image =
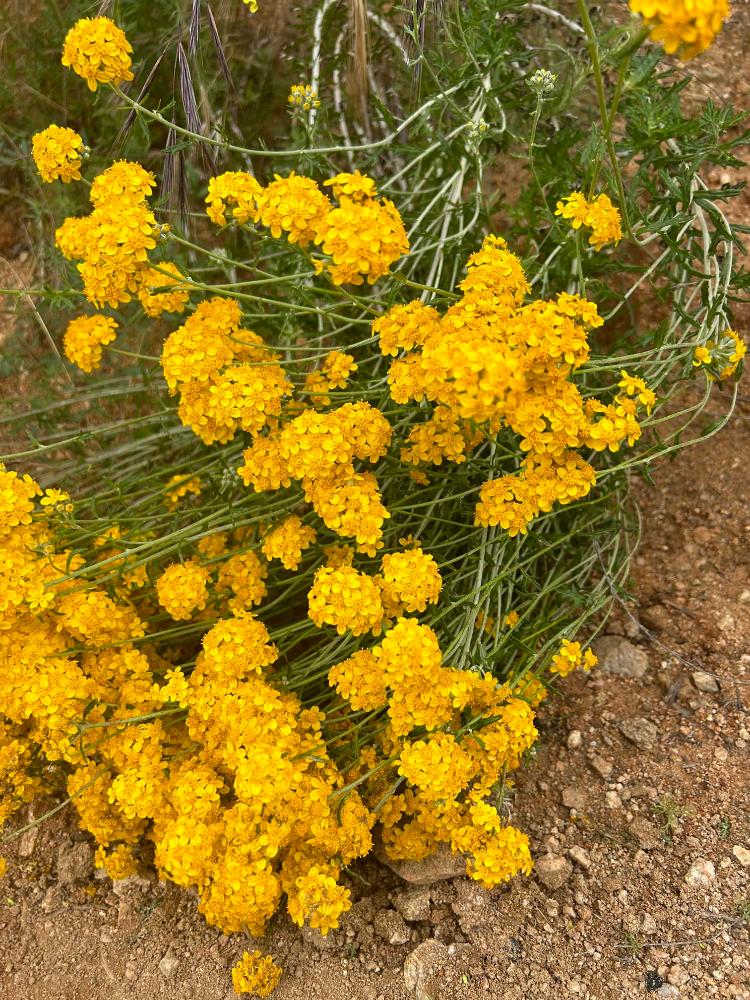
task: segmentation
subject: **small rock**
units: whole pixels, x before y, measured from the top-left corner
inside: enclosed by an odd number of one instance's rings
[[[432,1000],[436,993],[432,985],[433,981],[441,969],[446,965],[450,958],[450,954],[448,946],[432,939],[428,939],[420,944],[409,955],[404,963],[403,971],[405,984],[408,990],[414,994],[416,1000]]]
[[[376,846],[376,855],[379,860],[405,881],[415,885],[429,885],[435,882],[458,877],[466,873],[466,863],[464,857],[452,853],[446,845],[442,845],[435,853],[420,861],[395,861],[389,858],[381,846]]]
[[[68,885],[88,879],[93,874],[93,852],[88,843],[82,841],[74,843],[69,841],[61,845],[57,857],[57,874],[58,882],[62,885]]]
[[[646,673],[650,665],[647,653],[641,648],[621,636],[606,635],[593,642],[593,649],[604,671],[619,675],[640,678]]]
[[[43,912],[48,914],[54,912],[62,907],[64,902],[63,890],[57,885],[53,885],[48,889],[43,898],[40,905]]]
[[[399,913],[394,910],[379,910],[375,915],[373,922],[374,929],[377,935],[391,945],[401,945],[406,943],[410,940],[411,932]]]
[[[552,891],[559,889],[571,876],[573,869],[567,858],[548,854],[535,861],[535,872],[540,882]]]
[[[690,976],[689,972],[680,965],[675,964],[670,967],[667,975],[668,983],[675,987],[684,986],[689,982]]]
[[[646,935],[651,935],[656,933],[658,928],[656,921],[650,914],[646,913],[642,917],[640,925],[640,931]]]
[[[568,854],[576,863],[586,870],[590,869],[591,865],[591,861],[588,852],[580,846],[575,846],[569,849]]]
[[[582,733],[578,730],[572,730],[567,737],[567,745],[568,749],[575,750],[579,749],[582,744]]]
[[[691,679],[694,686],[697,690],[707,693],[717,693],[720,689],[720,685],[713,675],[704,671],[696,671],[691,674]]]
[[[710,887],[716,881],[716,873],[714,865],[710,860],[704,859],[698,859],[693,863],[685,876],[684,880],[687,886],[694,889],[700,889],[704,890]]]
[[[592,768],[605,780],[609,778],[613,770],[613,763],[598,755],[594,755],[590,758],[589,762]]]
[[[179,959],[171,948],[170,948],[161,960],[158,965],[159,970],[165,978],[172,978],[176,971],[179,965]]]
[[[628,827],[629,831],[635,839],[642,850],[653,850],[660,846],[661,842],[660,834],[656,827],[643,817],[636,817]]]
[[[650,629],[664,629],[669,626],[674,616],[670,612],[664,605],[656,604],[640,610],[638,616],[643,625]]]
[[[655,996],[661,1000],[680,1000],[681,995],[679,989],[675,986],[671,984],[665,983],[657,990]]]
[[[732,850],[732,853],[742,867],[750,867],[750,850],[740,845],[735,845]]]
[[[38,835],[39,830],[38,826],[34,826],[27,830],[19,837],[17,851],[20,858],[27,858],[31,857],[34,851]]]
[[[619,727],[621,733],[631,742],[642,749],[651,749],[656,745],[658,738],[658,728],[653,722],[645,718],[639,717],[624,720]]]
[[[621,809],[623,804],[621,799],[617,791],[612,790],[607,792],[605,795],[605,804],[608,809]]]
[[[393,894],[392,899],[393,905],[405,920],[411,922],[425,921],[430,919],[430,892],[428,888],[416,888],[409,890],[403,890]]]
[[[586,809],[588,802],[588,797],[586,791],[582,788],[578,786],[569,786],[562,790],[562,801],[564,806],[571,809],[575,809],[580,812]]]

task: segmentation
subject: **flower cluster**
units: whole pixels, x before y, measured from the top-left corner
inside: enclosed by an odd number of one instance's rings
[[[661,43],[666,53],[679,55],[684,60],[690,59],[709,48],[714,42],[730,12],[729,0],[629,0],[630,9],[635,13],[641,15],[650,29],[650,36],[654,42]]]
[[[297,110],[309,111],[320,107],[320,102],[317,90],[310,85],[300,84],[294,84],[291,88],[288,98],[288,103],[292,109]]]
[[[587,200],[581,191],[576,191],[557,202],[555,214],[569,221],[574,229],[579,229],[583,226],[591,230],[589,241],[596,251],[601,251],[605,245],[619,243],[622,237],[621,221],[619,212],[606,194],[600,194],[592,201]]]
[[[583,398],[570,376],[589,359],[588,333],[603,323],[593,302],[562,292],[555,300],[523,302],[530,289],[520,262],[500,237],[486,237],[482,249],[470,257],[460,297],[441,317],[436,310],[417,301],[394,308],[372,324],[385,356],[405,352],[391,362],[388,378],[392,399],[399,404],[427,400],[436,404],[428,420],[413,427],[401,452],[402,461],[415,465],[465,461],[468,452],[483,442],[482,425],[493,435],[504,425],[517,435],[522,456],[520,472],[510,472],[487,481],[480,490],[475,523],[487,527],[499,525],[512,536],[527,532],[529,523],[539,514],[586,496],[596,481],[593,467],[575,450],[581,448],[616,451],[625,440],[631,445],[642,433],[636,417],[638,405],[650,410],[656,398],[641,379],[623,374],[620,390],[611,404]]]
[[[95,178],[90,188],[90,199],[94,208],[89,216],[68,218],[56,232],[56,244],[66,258],[82,262],[77,265],[86,298],[97,307],[108,305],[115,307],[130,300],[139,290],[144,280],[153,287],[153,273],[148,267],[148,253],[156,247],[160,230],[146,200],[155,186],[154,176],[137,163],[119,160]]]
[[[70,321],[63,338],[63,350],[68,359],[86,373],[90,373],[99,368],[102,360],[102,348],[116,339],[117,322],[112,318],[97,314],[92,316],[81,316]]]
[[[232,969],[232,983],[237,994],[248,993],[262,998],[270,995],[277,986],[282,974],[282,969],[274,963],[272,959],[258,951],[252,953],[244,952],[240,960]]]
[[[94,91],[99,83],[108,83],[118,85],[133,79],[130,57],[133,51],[123,31],[107,17],[82,18],[68,31],[63,45],[62,64],[70,68],[85,80],[90,90]]]
[[[709,340],[706,344],[696,347],[693,356],[693,366],[698,367],[703,365],[711,367],[708,373],[709,380],[725,380],[735,375],[747,352],[747,346],[738,333],[730,329],[726,329],[718,340]]]
[[[72,129],[53,124],[33,136],[32,145],[32,154],[42,180],[48,183],[58,179],[66,183],[81,179],[80,168],[83,154],[86,149],[82,137]]]
[[[564,639],[557,654],[553,657],[550,668],[550,672],[564,678],[576,668],[580,668],[587,672],[597,665],[598,659],[591,649],[582,650],[580,643]]]
[[[291,392],[291,384],[276,360],[276,356],[253,331],[241,328],[241,312],[235,300],[216,297],[200,303],[182,326],[170,334],[164,344],[161,360],[164,377],[172,393],[180,391],[178,414],[183,424],[190,427],[207,444],[230,441],[239,430],[257,435],[280,412],[282,399]]]
[[[207,214],[218,225],[226,225],[226,211],[230,206],[238,223],[252,221],[266,227],[276,239],[286,232],[289,243],[305,248],[314,242],[329,259],[315,259],[317,273],[327,272],[334,285],[375,283],[410,247],[398,209],[390,200],[378,199],[373,180],[357,171],[350,174],[340,174],[324,182],[324,186],[330,186],[338,204],[334,205],[312,179],[292,173],[285,177],[278,174],[263,188],[252,175],[240,172],[229,172],[210,179],[207,200]]]

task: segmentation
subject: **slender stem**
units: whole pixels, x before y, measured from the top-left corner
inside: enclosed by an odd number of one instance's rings
[[[587,39],[587,46],[591,59],[602,127],[608,154],[614,174],[615,180],[625,232],[630,236],[630,226],[623,183],[616,152],[612,138],[611,130],[612,120],[608,109],[604,82],[599,55],[598,40],[589,13],[586,0],[576,0]]]

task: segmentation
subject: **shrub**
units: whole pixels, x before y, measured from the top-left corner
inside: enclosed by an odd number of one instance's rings
[[[733,164],[741,117],[711,105],[692,118],[679,105],[683,80],[646,41],[642,24],[594,26],[582,1],[579,24],[560,11],[508,1],[455,11],[442,41],[433,40],[426,17],[368,10],[376,54],[387,44],[400,60],[373,64],[370,103],[344,101],[339,13],[326,5],[315,14],[311,81],[291,88],[287,144],[250,149],[191,118],[187,75],[184,125],[164,115],[142,91],[140,56],[106,18],[78,22],[67,36],[64,59],[97,94],[106,85],[146,131],[168,135],[168,151],[199,149],[222,163],[195,184],[205,201],[205,218],[192,205],[188,230],[172,212],[147,155],[91,170],[85,138],[53,126],[34,138],[34,157],[44,180],[75,185],[80,213],[61,220],[54,238],[73,281],[49,297],[79,305],[62,338],[66,358],[92,377],[21,416],[34,445],[7,458],[34,473],[0,472],[2,819],[35,796],[64,789],[97,844],[97,863],[116,879],[152,860],[162,875],[199,892],[201,913],[224,930],[261,934],[284,898],[291,919],[328,933],[351,905],[345,870],[380,838],[391,859],[421,859],[443,844],[466,857],[468,875],[488,888],[532,869],[528,838],[505,820],[512,773],[535,744],[535,708],[567,673],[597,663],[587,644],[599,613],[625,583],[636,522],[626,500],[628,474],[710,432],[697,422],[714,384],[734,380],[745,346],[731,327],[731,300],[746,279],[732,270],[737,239],[720,206],[735,191],[710,189],[700,173],[705,164]],[[709,42],[718,20],[686,27],[681,3],[647,5],[652,37],[686,57]],[[233,976],[237,990],[271,992],[279,971],[257,952],[244,955]],[[519,165],[513,198],[501,192],[512,164]],[[696,375],[707,385],[699,399],[688,385]],[[492,234],[501,216],[507,236]]]

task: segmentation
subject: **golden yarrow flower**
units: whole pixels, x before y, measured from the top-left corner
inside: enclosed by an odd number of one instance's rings
[[[600,194],[592,201],[588,201],[581,192],[574,192],[557,202],[555,214],[561,216],[570,222],[575,230],[584,226],[592,230],[588,242],[598,251],[610,243],[618,244],[622,237],[620,213],[606,194]]]
[[[277,986],[282,974],[282,969],[275,964],[271,956],[264,956],[259,950],[251,953],[244,952],[241,958],[232,969],[232,982],[236,993],[241,994],[249,993],[262,998],[269,996]],[[250,9],[257,10],[257,4]]]
[[[66,183],[81,179],[81,155],[86,149],[82,137],[72,129],[52,124],[42,131],[34,135],[32,141],[32,152],[35,163],[41,177],[47,183],[59,179]]]
[[[63,46],[62,65],[71,68],[85,80],[90,90],[94,91],[99,83],[109,83],[117,85],[133,79],[130,56],[133,51],[123,31],[108,17],[81,18],[67,33]]]
[[[320,103],[317,90],[310,85],[302,84],[293,84],[288,97],[288,103],[293,110],[300,110],[309,111],[320,107]]]
[[[63,338],[63,349],[66,357],[86,373],[91,373],[100,366],[102,359],[102,347],[114,341],[118,325],[113,318],[100,315],[77,317],[69,323]]]
[[[641,15],[650,30],[650,36],[653,41],[661,43],[666,53],[670,55],[676,54],[685,61],[708,49],[716,38],[730,12],[729,0],[629,0],[630,9],[635,13]]]

